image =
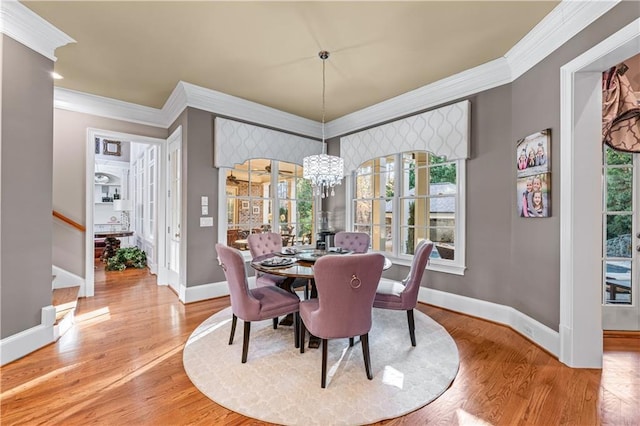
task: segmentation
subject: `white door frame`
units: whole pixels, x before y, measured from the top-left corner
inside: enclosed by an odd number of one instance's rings
[[[167,252],[170,246],[169,236],[166,231],[170,225],[168,222],[170,205],[167,201],[167,194],[170,187],[169,152],[169,145],[176,141],[180,146],[182,152],[182,126],[178,126],[174,132],[167,139],[165,152],[163,156],[163,168],[165,172],[163,179],[163,186],[164,190],[162,198],[165,202],[163,210],[164,225],[161,232],[166,243],[162,248],[163,261],[158,263],[159,267],[159,284],[168,285],[178,294],[179,300],[184,302],[186,299],[186,236],[185,227],[182,225],[179,252],[179,275],[177,283],[170,282],[171,274]],[[182,163],[180,168],[181,174],[181,184],[182,186],[180,194],[179,207],[181,214],[181,224],[186,216],[183,207],[184,191],[184,168]],[[183,158],[181,153],[181,159]]]
[[[163,159],[166,154],[166,140],[132,134],[123,133],[94,128],[87,128],[85,179],[85,228],[85,283],[79,295],[86,297],[93,297],[95,276],[94,271],[94,201],[95,137],[127,141],[137,143],[153,144],[159,147],[158,158]],[[165,197],[158,196],[157,204],[158,214],[158,231],[156,241],[156,251],[159,265],[164,264],[165,233],[159,231],[165,229]],[[163,194],[166,171],[164,161],[158,161],[158,194]]]
[[[602,368],[603,343],[602,326],[601,275],[602,219],[601,158],[602,152],[601,131],[602,113],[601,80],[602,72],[628,58],[640,53],[640,18],[636,20],[565,65],[561,69],[561,136],[560,159],[562,165],[560,178],[561,200],[560,233],[560,361],[574,368]]]

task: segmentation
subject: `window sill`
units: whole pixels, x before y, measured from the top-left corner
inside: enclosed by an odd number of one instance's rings
[[[446,273],[463,276],[467,266],[462,266],[431,259],[425,270],[427,270]],[[398,265],[410,267],[412,262],[412,259],[398,258],[393,258],[385,254],[392,262],[394,265]]]

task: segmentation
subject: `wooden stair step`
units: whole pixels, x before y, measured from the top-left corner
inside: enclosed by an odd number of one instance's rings
[[[71,311],[76,308],[78,296],[80,288],[78,285],[73,287],[59,288],[53,290],[52,299],[52,304],[56,310],[56,323]]]

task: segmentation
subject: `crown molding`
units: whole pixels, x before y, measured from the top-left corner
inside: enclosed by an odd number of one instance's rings
[[[477,93],[510,83],[530,69],[617,4],[621,0],[587,1],[564,0],[503,57],[489,62],[336,119],[325,124],[326,138],[341,136],[376,125],[465,98]],[[217,91],[179,81],[161,110],[70,90],[57,88],[54,93],[55,107],[127,121],[168,128],[187,107],[194,107],[228,118],[245,121],[296,134],[320,139],[322,135],[321,123]]]
[[[401,95],[352,113],[327,123],[328,138],[344,135],[440,105],[458,100],[471,95],[512,82],[530,69],[617,4],[621,0],[590,1],[564,0],[557,6],[503,57],[470,69]]]
[[[438,81],[344,116],[327,123],[327,130],[328,138],[345,135],[349,133],[389,121],[469,96],[473,94],[511,82],[508,64],[503,57]]]
[[[2,0],[0,3],[0,32],[6,35],[31,49],[55,62],[57,59],[54,55],[56,49],[70,43],[74,43],[76,41],[55,27],[35,13],[15,0]]]
[[[621,0],[587,1],[578,1],[564,0],[555,8],[512,48],[505,55],[510,68],[512,82],[533,67],[601,16],[618,4]]]
[[[283,130],[302,135],[316,137],[321,137],[321,124],[315,121],[304,118],[250,101],[181,81],[180,83],[185,91],[188,106],[211,112],[219,115]]]
[[[162,110],[148,107],[113,99],[80,92],[58,87],[54,87],[54,107],[57,108],[109,118],[158,127],[168,127],[169,125],[163,119]]]

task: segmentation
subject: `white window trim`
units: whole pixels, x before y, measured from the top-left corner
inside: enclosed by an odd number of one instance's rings
[[[456,255],[454,260],[447,260],[431,259],[427,265],[426,270],[441,272],[458,275],[464,275],[466,268],[466,159],[459,159],[455,161],[457,166],[456,189],[457,187],[456,202],[456,222],[455,226],[456,244]],[[353,200],[355,183],[353,173],[345,177],[345,194],[346,198],[345,215],[345,223],[348,231],[353,231]],[[413,256],[392,256],[386,252],[380,251],[396,265],[411,266]],[[399,224],[394,223],[394,247],[397,247],[397,239]],[[394,197],[395,204],[398,197]]]

